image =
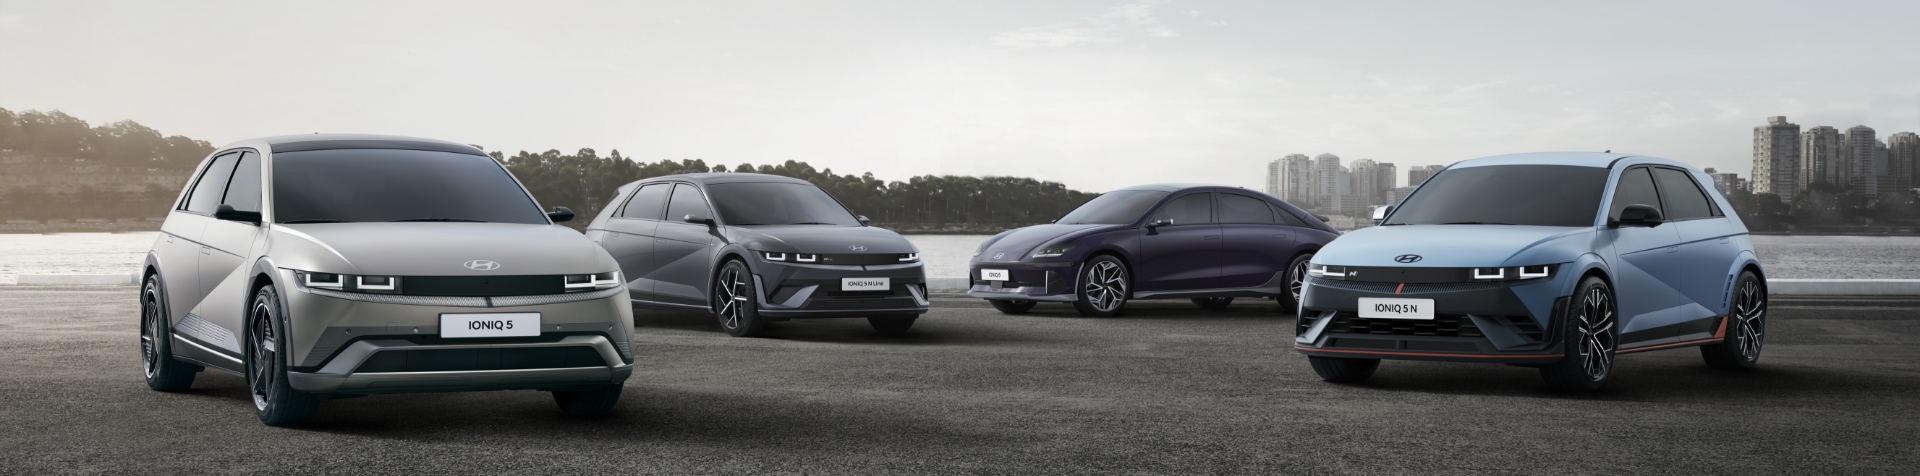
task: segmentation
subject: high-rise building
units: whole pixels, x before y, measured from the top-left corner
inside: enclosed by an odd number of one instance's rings
[[[1315,187],[1313,161],[1304,154],[1289,154],[1269,164],[1269,193],[1288,202],[1308,208],[1315,202]]]
[[[1767,119],[1768,124],[1754,127],[1752,181],[1754,193],[1775,193],[1784,202],[1789,202],[1797,191],[1798,184],[1797,175],[1800,167],[1799,150],[1800,130],[1798,125],[1787,122],[1786,116],[1772,116]]]
[[[1313,166],[1314,190],[1313,204],[1322,207],[1329,205],[1331,197],[1340,194],[1342,169],[1339,156],[1329,153],[1324,153],[1315,157]]]
[[[1831,126],[1817,126],[1809,129],[1801,134],[1801,161],[1796,191],[1805,191],[1813,182],[1824,182],[1830,184],[1844,186],[1846,183],[1844,149],[1844,134]]]
[[[1379,183],[1379,168],[1377,163],[1370,159],[1360,159],[1353,162],[1350,167],[1350,193],[1362,206],[1376,204],[1383,199],[1377,195],[1380,190]]]
[[[1909,190],[1920,185],[1920,135],[1913,132],[1901,132],[1890,135],[1887,141],[1888,154],[1887,154],[1889,174],[1896,182],[1895,188],[1901,190]]]
[[[1875,136],[1875,132],[1872,128],[1859,124],[1847,130],[1844,142],[1847,156],[1845,185],[1848,189],[1848,193],[1872,196],[1877,195],[1877,166],[1876,155],[1881,146]],[[1760,181],[1757,176],[1754,181]]]
[[[1409,187],[1415,187],[1421,184],[1431,175],[1431,171],[1423,166],[1415,166],[1408,169],[1408,181],[1407,183]]]
[[[1387,201],[1383,204],[1388,205],[1396,205],[1408,196],[1413,191],[1414,187],[1412,186],[1405,187],[1399,187],[1388,190]]]
[[[1384,205],[1393,203],[1388,196],[1388,191],[1395,187],[1397,176],[1397,170],[1395,164],[1391,163],[1379,163],[1377,166],[1377,179],[1376,188],[1374,191],[1374,203],[1378,205]]]
[[[1741,189],[1743,185],[1736,173],[1718,173],[1712,168],[1708,168],[1703,171],[1712,179],[1715,188],[1723,195],[1731,195],[1733,191]]]

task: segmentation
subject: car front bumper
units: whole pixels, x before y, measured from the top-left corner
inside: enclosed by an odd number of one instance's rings
[[[1523,289],[1522,286],[1557,286],[1552,280],[1516,284],[1502,283],[1414,284],[1378,283],[1309,279],[1303,289],[1301,311],[1297,319],[1295,349],[1304,354],[1319,357],[1473,362],[1552,363],[1564,357],[1561,345],[1548,331],[1564,307],[1563,297],[1539,306],[1528,306],[1521,295],[1538,295],[1543,288]],[[1434,300],[1434,320],[1360,318],[1358,312],[1358,299],[1362,297]],[[1537,315],[1533,308],[1546,309],[1549,315]]]
[[[926,313],[931,305],[926,292],[925,266],[921,262],[887,265],[827,265],[784,263],[756,260],[753,266],[755,288],[761,291],[758,295],[758,315],[774,320],[801,318],[886,317],[913,317]],[[884,291],[842,291],[842,280],[847,278],[888,278],[890,288]]]
[[[1020,300],[1054,302],[1071,302],[1077,298],[1074,286],[1076,271],[1075,262],[1026,263],[1004,262],[974,262],[970,263],[969,276],[970,286],[967,294],[972,297],[994,300]],[[1008,270],[1010,280],[997,282],[982,280],[981,269]]]
[[[282,352],[289,360],[289,384],[299,390],[314,393],[358,394],[517,389],[561,389],[621,383],[633,372],[632,309],[624,287],[578,294],[476,298],[370,295],[306,288],[295,284],[284,295],[286,336]],[[541,335],[528,337],[447,338],[439,336],[441,314],[485,314],[489,313],[540,313]]]

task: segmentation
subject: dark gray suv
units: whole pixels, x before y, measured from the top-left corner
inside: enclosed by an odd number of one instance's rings
[[[867,226],[867,218],[855,215],[830,195],[807,181],[777,176],[746,173],[703,173],[657,177],[626,184],[590,225],[586,236],[606,249],[618,263],[634,303],[641,308],[710,311],[730,336],[750,336],[762,331],[765,322],[802,318],[866,317],[874,328],[887,336],[906,332],[928,308],[924,269],[915,245],[892,231]]]

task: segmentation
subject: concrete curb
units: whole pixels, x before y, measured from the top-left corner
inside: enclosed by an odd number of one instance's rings
[[[1769,294],[1787,296],[1920,296],[1920,279],[1769,279],[1768,284]],[[136,276],[131,274],[111,274],[107,275],[19,275],[17,285],[137,285]],[[969,277],[936,277],[927,279],[928,291],[947,292],[964,292],[969,286]]]
[[[129,274],[110,274],[108,275],[18,275],[16,284],[23,285],[135,285],[135,275]]]

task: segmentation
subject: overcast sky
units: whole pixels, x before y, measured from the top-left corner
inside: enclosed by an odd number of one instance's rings
[[[1606,149],[1661,156],[1749,175],[1752,127],[1777,114],[1805,127],[1869,125],[1881,134],[1920,130],[1920,2],[1452,2],[1108,1],[502,2],[0,2],[0,108],[64,111],[97,124],[125,119],[220,144],[249,137],[321,131],[415,135],[472,143],[504,151],[592,148],[644,160],[700,158],[727,165],[801,160],[845,174],[869,171],[889,181],[925,174],[1032,176],[1092,192],[1149,182],[1190,181],[1261,187],[1265,162],[1293,152],[1373,159],[1409,167],[1511,152]]]

